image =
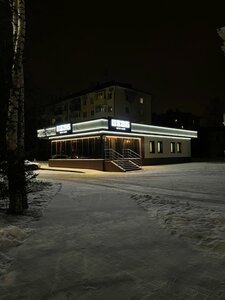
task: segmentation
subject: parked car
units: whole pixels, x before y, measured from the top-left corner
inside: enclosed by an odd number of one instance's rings
[[[24,160],[24,164],[26,172],[27,171],[32,170],[36,170],[40,168],[41,166],[40,164],[36,162],[32,162],[28,160]],[[7,167],[7,161],[4,161],[0,162],[0,170],[2,170]]]
[[[28,160],[25,160],[24,162],[25,170],[27,171],[32,170],[36,170],[40,168],[40,164],[36,162],[32,162]]]

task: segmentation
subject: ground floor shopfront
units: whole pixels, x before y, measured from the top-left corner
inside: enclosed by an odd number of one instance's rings
[[[66,124],[50,128],[42,129],[38,130],[38,137],[50,139],[51,147],[51,157],[49,160],[49,166],[60,167],[83,168],[111,171],[120,171],[136,169],[140,169],[142,164],[168,163],[189,160],[191,156],[191,139],[197,137],[197,132],[193,131],[184,130],[133,123],[126,121],[111,119],[98,119],[96,120],[73,124]]]

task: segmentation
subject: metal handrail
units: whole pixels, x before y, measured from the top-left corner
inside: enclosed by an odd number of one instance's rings
[[[131,162],[132,162],[137,165],[140,166],[142,165],[142,159],[141,155],[140,155],[134,151],[128,148],[124,149],[123,150],[123,156],[131,160]]]
[[[124,157],[123,155],[111,148],[107,148],[109,149],[105,149],[105,158],[108,159],[123,159]]]
[[[141,158],[141,155],[140,155],[136,152],[128,148],[124,148],[126,149],[123,149],[123,156],[131,157],[136,158]],[[125,154],[127,151],[127,155]]]
[[[118,165],[124,170],[125,170],[124,165],[124,159],[123,155],[113,149],[109,148],[110,149],[105,149],[105,158],[106,160],[110,160],[114,162]]]
[[[111,148],[107,148],[109,149],[105,149],[105,158],[106,160],[110,160],[117,164],[122,168],[125,170],[126,168],[126,162],[128,162],[128,161],[132,164],[137,165],[135,166],[141,167],[142,165],[142,161],[141,156],[137,153],[130,149],[123,149],[123,155],[120,153]]]

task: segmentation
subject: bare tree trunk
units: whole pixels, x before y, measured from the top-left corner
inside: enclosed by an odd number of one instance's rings
[[[27,201],[25,180],[24,159],[24,85],[23,62],[24,53],[25,33],[25,5],[24,0],[9,0],[12,15],[13,37],[13,52],[12,75],[12,82],[10,91],[10,95],[8,107],[8,115],[6,139],[7,141],[8,172],[9,196],[9,212],[16,214],[22,213],[28,206]]]

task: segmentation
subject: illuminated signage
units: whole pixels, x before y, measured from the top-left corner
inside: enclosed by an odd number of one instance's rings
[[[71,125],[69,122],[68,124],[64,124],[56,126],[56,132],[60,134],[62,134],[69,133],[71,130]]]
[[[109,119],[109,129],[113,130],[126,131],[131,131],[131,128],[130,121],[125,120],[113,119]]]
[[[46,128],[37,130],[37,135],[40,139],[41,138],[52,136],[55,136],[56,134],[56,128],[54,127],[50,127],[52,128]]]

